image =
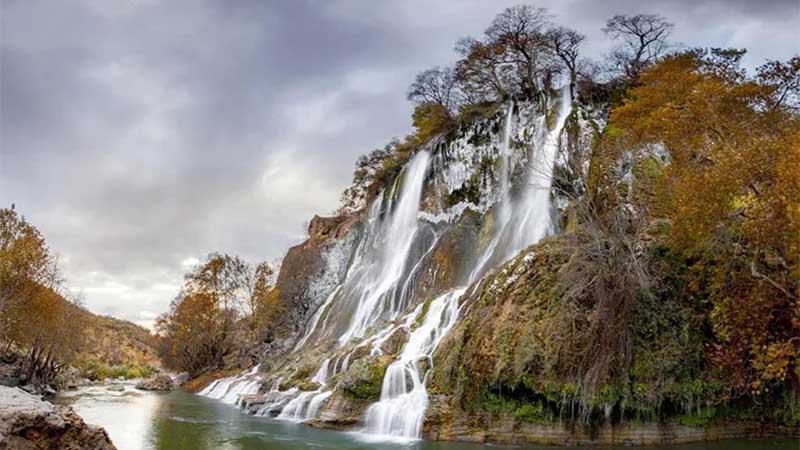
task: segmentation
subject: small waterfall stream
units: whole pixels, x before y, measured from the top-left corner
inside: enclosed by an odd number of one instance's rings
[[[441,340],[455,323],[458,316],[459,300],[465,289],[461,288],[442,295],[431,301],[426,315],[421,325],[413,329],[399,359],[388,367],[383,380],[380,401],[370,406],[366,414],[367,433],[397,436],[407,438],[419,438],[422,424],[428,404],[428,395],[425,385],[428,374],[433,365],[432,355]],[[411,320],[406,321],[407,326],[415,320],[420,308],[410,315]]]

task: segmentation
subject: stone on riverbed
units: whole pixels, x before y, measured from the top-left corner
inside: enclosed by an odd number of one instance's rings
[[[150,378],[143,380],[136,385],[136,389],[147,390],[172,390],[174,386],[172,378],[168,375],[164,374],[159,374]]]
[[[0,450],[27,450],[50,449],[73,450],[91,449],[96,450],[116,450],[104,429],[86,424],[70,407],[54,405],[19,389],[0,386]]]

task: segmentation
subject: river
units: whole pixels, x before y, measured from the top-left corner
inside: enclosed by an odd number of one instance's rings
[[[352,450],[393,450],[402,449],[425,450],[472,450],[506,448],[502,446],[420,441],[401,443],[372,442],[362,434],[314,429],[300,424],[244,415],[241,411],[220,402],[178,390],[167,393],[145,392],[134,389],[131,384],[122,384],[123,391],[115,391],[106,386],[92,386],[66,392],[55,399],[55,403],[71,405],[86,422],[104,427],[119,450],[288,450],[311,449]],[[798,442],[789,440],[770,440],[748,441],[737,440],[717,443],[662,447],[647,447],[648,450],[798,450]],[[550,447],[529,446],[525,449],[554,449]]]

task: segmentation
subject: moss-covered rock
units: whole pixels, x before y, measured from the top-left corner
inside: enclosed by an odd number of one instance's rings
[[[392,356],[382,355],[362,358],[352,364],[342,376],[337,387],[347,396],[352,398],[364,400],[376,400],[380,398],[381,389],[384,376],[386,369],[393,360]]]

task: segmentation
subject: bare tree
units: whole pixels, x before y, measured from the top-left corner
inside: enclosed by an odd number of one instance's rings
[[[441,68],[437,66],[419,73],[409,88],[407,95],[408,99],[418,104],[429,103],[433,103],[441,105],[445,110],[452,114],[457,107],[458,101],[455,84],[455,77],[451,68]]]
[[[503,56],[503,62],[516,66],[523,93],[528,96],[533,97],[541,92],[544,87],[543,79],[547,77],[548,73],[547,69],[550,53],[544,31],[549,23],[549,17],[545,8],[535,8],[529,5],[517,5],[506,9],[496,17],[485,33],[489,40],[500,45],[504,51]]]
[[[551,29],[547,33],[547,40],[553,51],[561,60],[569,72],[570,80],[570,93],[572,100],[575,96],[575,91],[578,69],[579,48],[585,36],[571,29],[562,26]]]
[[[617,15],[607,21],[603,31],[613,39],[618,39],[622,41],[621,45],[611,53],[611,57],[615,65],[629,78],[635,82],[643,70],[667,52],[670,47],[668,40],[669,36],[674,28],[673,24],[660,15],[650,14],[640,14],[635,16]]]
[[[770,102],[770,109],[776,109],[783,107],[795,111],[800,110],[800,56],[795,56],[786,62],[776,61],[770,61],[758,68],[758,78],[761,83],[772,87],[772,98]]]
[[[504,51],[500,44],[489,42],[487,43],[474,38],[468,37],[459,40],[456,44],[455,50],[462,55],[462,59],[456,64],[454,75],[461,92],[465,94],[464,100],[469,103],[474,103],[486,100],[508,97],[513,88],[514,78],[511,65],[505,64],[503,55]]]

